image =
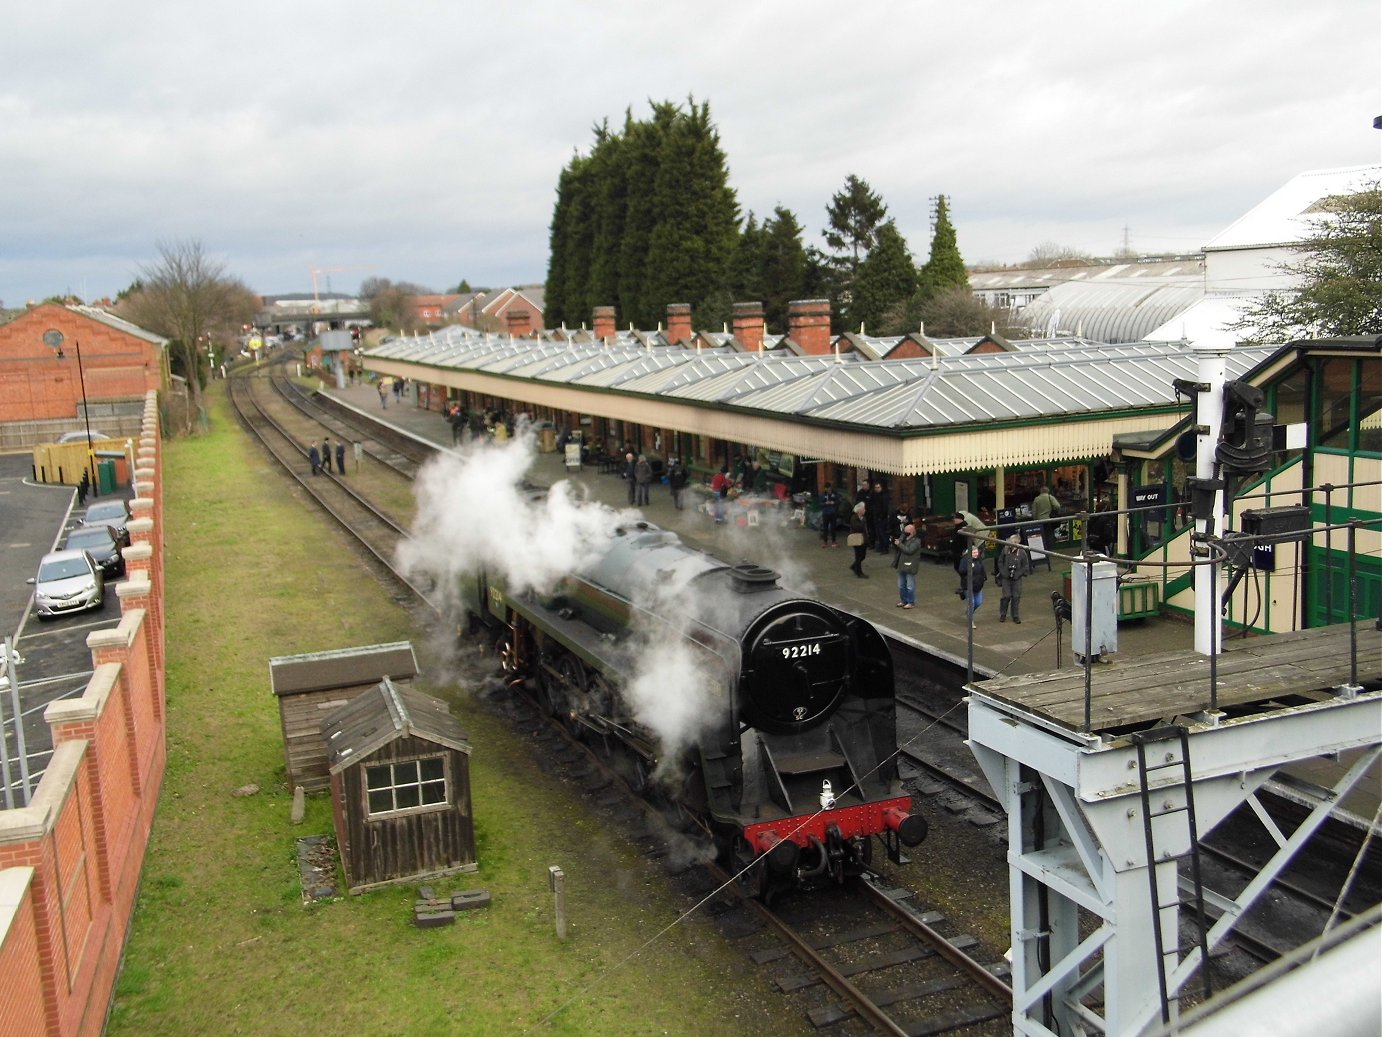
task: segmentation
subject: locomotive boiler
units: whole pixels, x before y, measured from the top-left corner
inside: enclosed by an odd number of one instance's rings
[[[465,597],[472,625],[490,630],[505,670],[534,684],[555,717],[619,765],[637,791],[668,804],[677,818],[710,834],[723,864],[745,869],[764,896],[795,886],[857,875],[868,866],[876,836],[894,861],[903,861],[902,848],[922,842],[928,827],[897,780],[893,658],[875,627],[856,616],[781,588],[776,572],[749,564],[729,565],[683,544],[675,534],[645,523],[614,528],[598,561],[571,575],[551,594],[512,593],[492,571],[468,578]],[[688,713],[689,735],[669,736],[665,714]]]

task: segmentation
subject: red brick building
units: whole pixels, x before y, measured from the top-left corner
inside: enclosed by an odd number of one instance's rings
[[[92,427],[111,434],[121,434],[138,429],[147,392],[165,392],[170,385],[166,340],[100,309],[47,303],[33,307],[0,328],[0,428],[15,433],[14,425],[26,425],[42,440],[47,434],[81,427],[83,398],[89,409]],[[132,423],[128,429],[112,427],[126,413]]]

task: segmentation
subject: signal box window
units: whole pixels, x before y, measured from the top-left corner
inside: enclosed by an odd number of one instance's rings
[[[365,767],[365,776],[368,799],[368,814],[371,818],[408,811],[433,809],[448,804],[445,758],[440,755],[413,760]]]

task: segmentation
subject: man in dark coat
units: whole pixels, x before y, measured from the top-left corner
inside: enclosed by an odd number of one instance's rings
[[[821,543],[823,548],[827,546],[838,546],[836,528],[840,503],[839,497],[831,483],[826,482],[819,498],[821,529]]]
[[[981,546],[975,543],[961,556],[958,567],[960,586],[957,592],[965,604],[967,616],[971,630],[975,628],[975,612],[983,604],[983,587],[987,579],[987,573]]]
[[[336,469],[339,474],[343,475],[345,470],[345,447],[344,442],[338,442],[335,447]]]
[[[892,516],[891,498],[880,482],[874,482],[868,501],[868,521],[874,550],[879,553],[888,553],[891,549],[889,524]]]
[[[309,446],[309,460],[311,469],[311,473],[314,477],[320,473],[321,461],[320,451],[317,445],[314,443]]]
[[[332,470],[332,448],[329,437],[325,437],[322,444],[321,454],[322,456],[322,467],[325,472],[329,474]]]

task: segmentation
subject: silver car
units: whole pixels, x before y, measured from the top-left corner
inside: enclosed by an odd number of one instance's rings
[[[36,613],[41,619],[69,613],[104,608],[104,576],[100,567],[86,550],[68,549],[45,554],[40,562],[37,576],[26,581],[34,587],[34,605]]]

